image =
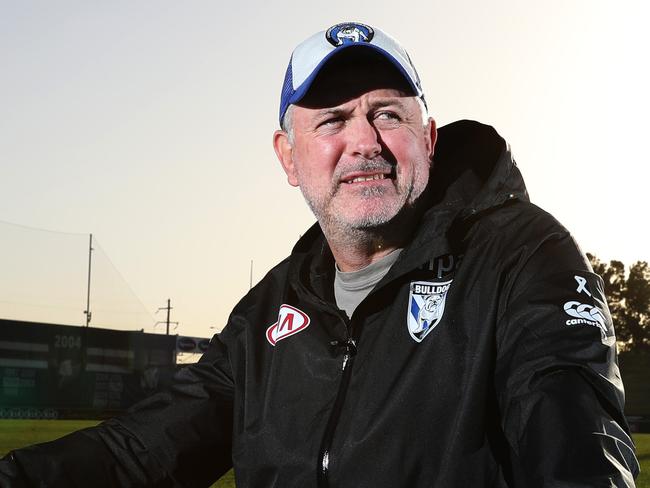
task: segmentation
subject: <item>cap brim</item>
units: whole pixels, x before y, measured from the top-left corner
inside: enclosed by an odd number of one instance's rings
[[[381,57],[391,63],[403,77],[413,91],[414,96],[422,97],[422,92],[402,66],[393,56],[383,49],[375,45],[366,43],[351,43],[339,47],[326,55],[311,73],[295,91],[287,101],[287,107],[292,104],[296,104],[302,100],[308,93],[312,85],[324,67],[334,58],[339,56],[342,52],[347,51],[351,48],[360,49],[369,49],[381,55]]]

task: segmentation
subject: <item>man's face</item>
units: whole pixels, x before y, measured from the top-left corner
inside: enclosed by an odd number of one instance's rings
[[[435,127],[432,120],[424,123],[421,105],[417,99],[406,92],[403,81],[400,76],[379,66],[364,69],[354,64],[328,70],[311,89],[308,98],[292,109],[292,141],[282,132],[276,133],[276,149],[291,185],[299,187],[312,210],[323,227],[335,231],[376,228],[390,222],[405,208],[413,204],[427,186],[431,158],[435,141]]]

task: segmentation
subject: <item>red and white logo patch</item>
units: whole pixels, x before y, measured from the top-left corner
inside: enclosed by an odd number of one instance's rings
[[[277,342],[295,334],[307,328],[310,323],[310,319],[305,313],[298,309],[289,305],[283,304],[280,308],[278,316],[278,321],[269,327],[266,332],[267,339],[272,346],[275,346]]]

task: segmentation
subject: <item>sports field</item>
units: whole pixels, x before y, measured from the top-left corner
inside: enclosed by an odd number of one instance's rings
[[[58,420],[20,420],[0,419],[0,457],[13,449],[30,444],[52,440],[78,429],[94,425],[98,422],[96,421]],[[637,434],[633,436],[637,447],[637,453],[642,471],[637,481],[637,488],[650,488],[650,434]],[[234,478],[231,470],[211,488],[235,488]]]

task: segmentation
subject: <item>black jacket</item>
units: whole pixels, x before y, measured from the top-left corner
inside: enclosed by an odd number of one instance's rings
[[[614,334],[602,286],[569,233],[552,217],[529,202],[522,178],[503,140],[489,127],[465,120],[440,129],[430,187],[424,199],[428,208],[411,240],[388,273],[349,319],[333,303],[333,258],[317,225],[297,243],[291,257],[279,264],[236,305],[223,332],[212,339],[210,349],[197,364],[181,369],[172,388],[137,405],[126,415],[51,443],[16,451],[0,464],[0,480],[57,486],[117,486],[206,486],[234,463],[238,487],[320,488],[515,487],[631,487],[638,468],[623,412],[623,390],[616,360]]]

